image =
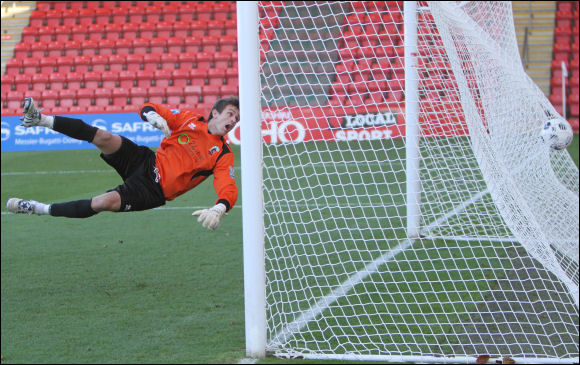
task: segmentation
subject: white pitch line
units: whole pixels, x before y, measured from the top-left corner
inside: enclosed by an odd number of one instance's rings
[[[2,172],[0,176],[22,176],[43,175],[50,175],[73,174],[78,174],[99,173],[103,173],[116,172],[113,170],[66,170],[62,171],[38,171],[16,172]]]

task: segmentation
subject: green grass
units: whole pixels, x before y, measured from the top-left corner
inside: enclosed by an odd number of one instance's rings
[[[196,207],[213,205],[215,198],[211,180],[160,209],[135,213],[103,213],[89,219],[79,220],[41,216],[27,217],[2,213],[1,219],[1,276],[2,288],[1,325],[2,363],[235,363],[245,356],[241,210],[235,207],[224,220],[219,230],[211,232],[202,228],[190,214]],[[96,150],[2,153],[1,197],[3,205],[9,197],[15,196],[49,202],[83,199],[99,194],[119,184],[122,180],[99,158]],[[409,291],[422,290],[421,283],[429,277],[394,277],[387,281],[410,281]],[[408,262],[420,264],[424,259],[425,252],[437,243],[426,240],[423,250],[413,250]],[[422,305],[436,298],[413,296],[418,305],[408,307],[407,315],[414,316],[423,311]],[[578,134],[568,150],[578,166]],[[266,358],[261,363],[295,363],[301,361]],[[475,259],[485,256],[485,251],[470,251]],[[479,285],[474,278],[464,278],[467,285]],[[496,263],[487,261],[485,270],[492,270]],[[375,279],[371,274],[369,282],[385,282],[385,278]],[[429,307],[435,314],[445,308]],[[57,173],[60,171],[85,171],[81,173]],[[239,167],[239,148],[234,149]],[[441,256],[439,264],[445,265],[446,257]],[[432,318],[425,316],[423,320],[427,325]],[[321,190],[312,190],[312,196],[319,194]],[[386,306],[375,310],[390,310]]]
[[[103,213],[89,219],[73,220],[41,216],[2,215],[2,363],[196,363],[227,363],[244,356],[244,333],[241,223],[241,209],[234,208],[224,220],[220,230],[213,232],[203,229],[191,214],[195,206],[211,206],[216,199],[210,180],[162,209],[133,213]],[[87,198],[120,184],[120,178],[99,158],[96,150],[2,153],[2,202],[13,196],[49,202]],[[60,171],[91,170],[84,173],[66,174],[31,174],[26,172]]]

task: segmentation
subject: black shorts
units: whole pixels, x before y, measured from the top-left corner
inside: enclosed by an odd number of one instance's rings
[[[108,164],[113,167],[122,178],[125,183],[107,191],[116,191],[120,194],[121,200],[121,206],[119,211],[125,212],[132,211],[140,211],[150,209],[164,205],[166,201],[160,184],[155,166],[155,153],[147,147],[143,146],[139,146],[125,137],[122,137],[122,144],[119,150],[112,154],[105,155],[101,152],[101,158]]]

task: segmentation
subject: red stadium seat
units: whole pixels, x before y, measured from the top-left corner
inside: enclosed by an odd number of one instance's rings
[[[220,92],[222,97],[237,96],[238,96],[239,93],[239,89],[237,85],[222,85],[220,88]]]
[[[55,28],[54,29],[54,34],[53,38],[55,41],[62,42],[67,42],[74,39],[72,35],[71,30],[72,25],[62,25]]]
[[[191,84],[190,74],[190,70],[186,69],[177,69],[172,71],[173,86],[182,88],[190,84]]]
[[[174,70],[181,66],[179,66],[179,55],[174,53],[165,53],[161,55],[160,64],[162,69]]]
[[[38,38],[37,42],[49,42],[53,41],[53,37],[55,37],[55,27],[51,26],[43,26],[38,28],[37,29],[37,34]]]
[[[167,40],[163,38],[153,38],[149,40],[149,45],[150,53],[155,53],[160,54],[165,52],[167,45]]]
[[[197,4],[187,3],[181,3],[177,8],[180,21],[189,22],[195,20],[196,16],[196,12]]]
[[[92,61],[91,68],[92,66],[92,71],[95,71],[102,72],[107,70],[109,66],[109,56],[100,54],[101,55],[96,55],[92,57]]]
[[[84,56],[95,56],[99,51],[99,42],[101,41],[93,40],[89,40],[91,39],[80,42],[80,44],[83,57]]]
[[[184,38],[192,35],[199,36],[199,34],[190,34],[190,27],[192,27],[193,26],[189,23],[191,22],[183,21],[178,21],[173,24],[173,36],[176,37]]]
[[[207,51],[197,52],[196,60],[197,68],[202,69],[206,69],[210,68],[213,64],[213,53]]]
[[[32,85],[32,90],[42,91],[45,90],[48,83],[48,74],[36,73],[38,74],[33,74],[31,79]]]
[[[22,66],[22,59],[16,58],[11,58],[7,60],[6,67],[6,74],[15,74],[20,73]]]
[[[36,43],[30,44],[28,47],[28,51],[29,57],[34,57],[36,58],[45,57],[47,52],[47,44],[49,43],[38,42]],[[15,55],[16,53],[16,47],[15,49]]]
[[[85,31],[88,35],[88,39],[97,41],[106,38],[105,28],[104,30],[105,25],[101,24],[89,24],[84,26],[85,28],[84,33]]]
[[[54,109],[57,105],[57,103],[59,100],[59,92],[56,90],[44,90],[41,97],[42,103],[42,107],[47,109],[50,110]]]
[[[11,109],[17,111],[17,113],[22,111],[22,104],[24,100],[24,98],[28,96],[30,92],[30,91],[25,92],[25,93],[17,91],[10,91],[6,96],[6,108]]]
[[[207,28],[208,32],[207,34],[212,37],[218,37],[224,34],[225,33],[224,22],[223,20],[212,20],[208,22],[207,23]]]
[[[202,87],[202,103],[205,104],[211,104],[213,105],[219,98],[221,93],[220,90],[220,86],[212,85],[205,85],[203,86]]]
[[[161,9],[162,19],[163,22],[171,23],[177,21],[178,13],[179,15],[179,10],[178,8],[180,5],[170,3],[160,8]]]
[[[172,37],[167,39],[167,49],[169,53],[180,54],[184,53],[185,37]]]
[[[191,53],[202,51],[201,50],[202,43],[201,38],[195,37],[189,37],[185,39],[184,44],[184,52]]]
[[[46,21],[46,12],[42,10],[36,10],[31,12],[29,20],[29,26],[33,27],[34,28],[38,28],[44,26]]]
[[[183,93],[184,95],[184,91],[183,87],[171,86],[167,88],[166,89],[166,103],[170,106],[176,107],[182,104],[184,100]]]
[[[142,60],[144,70],[154,71],[159,69],[161,66],[161,55],[158,53],[150,53],[152,54],[147,54],[143,55],[143,62]]]
[[[187,70],[192,69],[197,60],[196,53],[179,53],[178,57],[179,61],[179,68],[185,70]]]
[[[87,40],[89,36],[87,26],[89,26],[84,24],[81,24],[77,25],[69,26],[70,34],[72,40],[77,41],[81,41]]]
[[[144,7],[140,6],[136,6],[138,7],[133,7],[129,8],[127,13],[128,15],[128,19],[130,23],[134,23],[138,24],[143,22],[145,17],[145,12]]]
[[[166,103],[165,98],[166,96],[165,91],[166,87],[150,87],[147,89],[147,93],[148,101],[152,103],[159,104],[164,104]]]
[[[145,89],[150,87],[154,85],[152,83],[154,79],[154,74],[150,71],[142,70],[138,70],[135,75],[135,79],[139,88],[145,88]]]
[[[83,73],[79,72],[71,72],[73,73],[68,73],[66,74],[66,78],[67,88],[76,90],[80,88],[83,81]]]
[[[62,24],[62,13],[60,10],[50,9],[46,11],[45,16],[45,25],[47,25],[53,27],[57,26]]]
[[[108,56],[109,62],[109,70],[114,71],[118,72],[122,71],[125,65],[125,56],[116,54]]]
[[[202,92],[202,86],[198,85],[189,85],[191,86],[186,86],[184,90],[184,104],[189,107],[193,107],[197,105],[201,96]]]
[[[104,8],[96,8],[98,9],[94,9],[94,23],[99,24],[108,24],[113,22],[112,14],[110,9]]]
[[[132,40],[137,38],[139,33],[140,27],[140,23],[136,23],[128,22],[130,23],[125,23],[121,25],[122,32],[123,36],[123,39],[127,39]]]
[[[101,72],[94,71],[90,71],[83,74],[84,89],[85,88],[95,89],[100,87],[101,79]]]
[[[119,86],[119,73],[116,71],[103,71],[101,75],[102,84],[101,87],[104,88],[112,89]]]
[[[202,21],[206,21],[206,22],[213,19],[213,8],[216,4],[211,4],[201,3],[196,6],[196,9],[197,19]]]
[[[21,66],[23,71],[22,72],[26,74],[30,74],[30,75],[35,73],[40,72],[40,61],[42,58],[31,57],[27,57],[22,59]]]
[[[120,87],[125,89],[129,89],[136,86],[137,85],[135,71],[121,71],[119,74],[119,85]]]
[[[235,18],[234,19],[226,20],[224,22],[224,27],[225,35],[232,36],[237,36],[237,22]]]
[[[147,90],[143,88],[137,87],[135,88],[130,89],[130,95],[131,105],[138,107],[145,103],[147,98]]]
[[[195,69],[191,69],[189,73],[191,81],[191,85],[195,85],[200,86],[205,85],[205,84],[207,80],[207,69],[202,68],[199,68]]]
[[[212,36],[206,36],[202,38],[202,48],[204,52],[209,52],[214,53],[219,50],[218,49],[220,43],[219,38]]]
[[[116,42],[116,54],[119,55],[125,56],[129,55],[133,48],[133,41],[134,40],[122,38],[124,39],[118,39]]]
[[[62,17],[61,24],[64,26],[69,27],[76,24],[79,20],[79,10],[77,9],[64,9],[61,13],[61,19]]]
[[[74,66],[75,72],[79,73],[83,73],[89,71],[90,68],[92,63],[92,58],[89,56],[78,56],[74,58]]]
[[[109,105],[112,104],[111,93],[111,89],[99,88],[95,90],[95,105],[104,107]]]
[[[123,23],[113,23],[105,26],[104,32],[105,38],[111,40],[115,41],[119,39],[122,35],[122,27]]]
[[[130,99],[130,94],[129,89],[123,88],[116,88],[112,90],[112,95],[113,105],[118,106],[124,106],[128,104],[128,100]]]
[[[156,23],[148,21],[143,23],[139,23],[139,30],[140,38],[144,38],[151,39],[156,30],[156,24],[158,20],[154,22]],[[159,10],[156,9],[154,13],[155,13],[156,17],[159,17]],[[151,13],[151,8],[146,8],[146,11],[150,11]]]
[[[230,4],[225,2],[221,2],[219,3],[215,3],[212,8],[213,18],[213,19],[223,21],[227,19],[230,19],[232,15],[232,12],[235,16],[235,9],[232,9]]]
[[[226,74],[227,84],[230,85],[238,85],[238,69],[236,68],[230,68],[226,69]]]
[[[166,39],[170,37],[172,32],[173,32],[173,23],[170,21],[165,20],[154,25],[156,26],[155,31],[158,39],[159,38]]]
[[[113,23],[111,24],[122,24],[126,23],[130,21],[128,17],[128,10],[129,8],[123,6],[118,10],[114,10],[112,14]]]
[[[90,106],[94,101],[94,89],[85,88],[83,89],[78,89],[77,92],[77,101],[76,105],[86,108]]]
[[[152,24],[157,23],[163,20],[163,16],[160,7],[154,6],[148,6],[150,7],[145,7],[145,21],[146,23],[150,23]]]
[[[49,74],[49,81],[50,89],[58,91],[64,89],[65,86],[67,81],[66,77],[66,73],[62,72],[54,72]]]
[[[1,78],[1,88],[2,92],[10,90],[15,91],[16,89],[15,78],[15,74],[3,74]]]
[[[56,72],[61,73],[64,75],[68,72],[72,72],[73,70],[74,62],[75,62],[73,57],[59,57],[52,59],[55,61],[56,71]]]
[[[76,90],[70,89],[64,89],[59,91],[60,106],[62,107],[69,108],[73,106],[76,98]]]
[[[154,73],[155,86],[159,88],[160,87],[166,87],[171,86],[172,80],[172,72],[171,70],[159,69],[160,70],[155,70]]]
[[[226,36],[228,35],[221,37],[219,40],[220,50],[222,51],[229,52],[233,52],[237,50],[237,37],[235,36]]]
[[[143,70],[144,69],[143,60],[143,55],[139,54],[130,54],[126,56],[125,61],[126,65],[125,70],[135,72],[139,70]]]
[[[215,85],[220,86],[224,84],[226,79],[226,73],[225,69],[215,68],[208,70],[208,84],[211,85]]]
[[[21,40],[22,42],[31,43],[39,41],[38,36],[38,27],[26,26],[22,31],[22,36]]]
[[[14,74],[15,91],[22,92],[27,92],[27,91],[32,89],[32,86],[31,75],[27,74],[16,74],[15,76]]]
[[[229,67],[231,62],[232,54],[231,52],[224,52],[221,51],[214,53],[214,67],[219,68],[225,69]]]
[[[150,46],[149,41],[149,39],[138,38],[133,40],[133,50],[134,54],[140,54],[142,55],[146,53]]]
[[[77,20],[78,18],[78,24],[82,25],[87,26],[94,23],[94,9],[88,8],[82,8],[78,10]]]

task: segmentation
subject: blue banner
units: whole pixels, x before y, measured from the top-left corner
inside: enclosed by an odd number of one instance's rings
[[[44,127],[33,127],[27,128],[22,125],[18,116],[1,116],[1,152],[24,151],[57,150],[66,150],[96,148],[91,143],[74,139]],[[118,134],[128,138],[137,144],[152,147],[159,147],[164,134],[148,123],[142,121],[136,113],[112,113],[105,114],[62,115],[67,117],[80,119],[90,125],[107,130],[114,134]]]

